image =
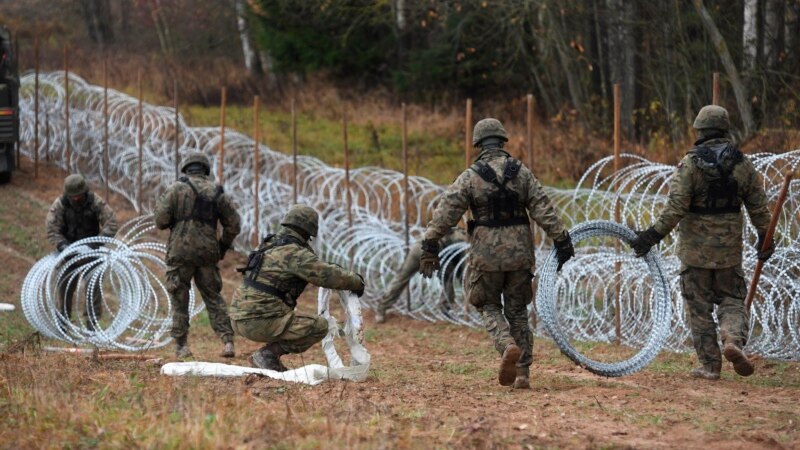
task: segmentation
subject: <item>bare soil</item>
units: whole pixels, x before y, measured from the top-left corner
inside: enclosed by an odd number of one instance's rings
[[[19,310],[0,315],[0,448],[473,448],[700,448],[707,449],[800,448],[800,364],[758,360],[754,377],[739,378],[727,364],[720,382],[694,380],[687,375],[695,363],[694,355],[662,353],[652,365],[638,374],[618,379],[599,378],[570,363],[547,338],[536,339],[531,391],[515,391],[497,384],[496,371],[499,359],[484,332],[448,324],[427,323],[392,315],[386,325],[376,326],[367,312],[366,344],[373,357],[370,375],[365,383],[335,382],[309,387],[254,376],[234,379],[172,378],[159,375],[160,362],[106,360],[40,351],[40,346],[58,343],[24,339],[33,333]],[[19,288],[32,263],[51,250],[44,236],[44,220],[48,206],[60,193],[64,172],[45,166],[34,181],[29,161],[23,160],[24,168],[9,185],[0,187],[0,301],[18,304]],[[197,360],[223,362],[217,354],[221,348],[203,315],[193,321],[190,342]],[[231,255],[222,264],[226,298],[230,298],[238,277],[232,269],[242,262],[243,255]],[[305,354],[284,358],[290,367],[325,361],[318,345]],[[248,365],[247,358],[259,345],[239,339],[234,364]],[[120,196],[110,199],[122,222],[136,215]],[[622,358],[629,350],[597,345],[591,350]],[[314,292],[312,288],[301,301],[302,309],[314,309]],[[172,347],[148,353],[167,361],[172,359]]]

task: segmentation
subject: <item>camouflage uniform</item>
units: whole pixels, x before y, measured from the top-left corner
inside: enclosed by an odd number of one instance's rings
[[[670,186],[669,202],[654,225],[654,229],[662,235],[666,235],[680,222],[678,242],[678,255],[681,262],[681,288],[689,310],[694,346],[699,359],[704,366],[721,366],[721,356],[715,324],[712,314],[716,304],[723,344],[730,342],[740,348],[745,346],[748,333],[748,315],[744,308],[744,300],[747,290],[742,268],[742,246],[743,215],[741,211],[716,214],[691,212],[706,205],[711,177],[698,167],[696,155],[690,152],[680,162]],[[761,178],[749,158],[745,157],[729,175],[737,182],[738,188],[736,195],[746,207],[752,223],[761,235],[765,233],[770,221],[766,197]],[[710,146],[730,143],[726,138],[696,141],[696,145]]]
[[[234,328],[238,334],[253,341],[273,344],[280,347],[280,353],[301,353],[323,339],[328,330],[328,322],[317,314],[304,314],[295,311],[296,302],[308,283],[324,288],[357,291],[363,288],[363,282],[360,276],[337,265],[321,261],[307,243],[307,239],[295,230],[282,226],[277,233],[262,244],[263,256],[258,274],[246,272],[245,281],[237,290],[229,310]],[[283,297],[275,291],[266,292],[258,286],[265,285],[283,292]]]
[[[409,281],[420,269],[420,264],[419,260],[422,253],[421,241],[411,246],[402,266],[389,285],[377,308],[376,315],[376,321],[383,322],[383,318],[385,311],[393,306],[406,287]],[[452,228],[450,232],[441,239],[440,243],[443,249],[455,243],[464,242],[467,240],[465,232],[460,228]],[[445,283],[445,303],[443,307],[446,311],[455,298],[453,283],[455,275],[452,271],[444,275]]]
[[[69,175],[65,181],[65,191],[63,195],[54,201],[48,212],[46,220],[46,232],[48,240],[58,251],[62,251],[67,246],[84,238],[96,236],[114,237],[118,229],[118,225],[113,210],[105,203],[103,199],[89,192],[88,185],[82,175]],[[57,304],[60,311],[69,319],[72,315],[72,302],[77,283],[68,283],[71,273],[82,265],[92,263],[94,259],[83,258],[72,263],[65,261],[68,266],[57,291]],[[99,320],[102,312],[102,300],[100,292],[100,285],[96,284],[92,297],[93,301],[91,315],[88,308],[84,308],[84,315],[90,327],[94,325],[88,317],[93,316]],[[70,197],[84,195],[82,203],[73,201]]]
[[[565,227],[540,183],[526,166],[520,166],[517,176],[506,183],[507,190],[515,192],[521,209],[517,213],[524,223],[501,227],[477,226],[469,236],[471,246],[468,259],[467,299],[480,313],[485,327],[493,340],[497,351],[502,354],[513,343],[522,351],[516,364],[518,376],[524,375],[526,383],[529,367],[532,363],[533,336],[528,323],[527,307],[532,297],[532,273],[535,264],[533,238],[528,218],[532,218],[554,240],[563,241],[568,238]],[[493,206],[489,197],[499,189],[485,180],[472,168],[463,172],[444,192],[425,234],[425,241],[438,242],[461,218],[469,207],[477,221],[486,216]],[[513,162],[509,154],[500,148],[484,147],[475,161],[487,163],[498,177],[502,177],[506,164]],[[476,135],[482,122],[495,119],[485,119],[476,125]],[[501,384],[508,384],[503,382],[503,374],[501,369]]]
[[[179,347],[186,344],[189,326],[189,293],[193,278],[207,309],[212,328],[224,343],[233,343],[233,333],[227,311],[227,307],[221,295],[222,282],[217,265],[240,231],[240,218],[231,199],[209,177],[206,170],[206,174],[190,173],[169,187],[157,203],[154,216],[158,229],[171,229],[167,248],[166,263],[168,267],[166,285],[171,297],[173,313],[171,334]],[[215,212],[207,212],[205,219],[198,216],[195,188],[201,198],[214,203]],[[195,161],[203,161],[207,169],[209,165],[204,156],[192,155],[184,161],[184,169]],[[217,220],[222,226],[222,236],[217,241]]]

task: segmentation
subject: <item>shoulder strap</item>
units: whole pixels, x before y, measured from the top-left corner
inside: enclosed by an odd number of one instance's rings
[[[200,195],[196,187],[191,181],[188,177],[184,176],[178,180],[190,186],[191,188],[194,192],[196,196]]]
[[[490,183],[497,184],[497,177],[496,173],[488,164],[483,161],[475,161],[469,168],[476,173],[485,181]]]
[[[517,177],[519,173],[521,166],[521,162],[511,157],[509,157],[504,168],[503,175],[503,186],[509,181]]]

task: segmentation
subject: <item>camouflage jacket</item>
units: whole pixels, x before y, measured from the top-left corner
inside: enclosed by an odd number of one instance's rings
[[[678,241],[678,256],[684,266],[715,269],[739,266],[742,261],[742,249],[743,215],[740,208],[737,212],[711,214],[691,212],[706,205],[710,184],[720,175],[698,167],[698,156],[691,151],[679,163],[670,185],[670,191],[667,204],[654,225],[655,230],[664,236],[680,223]],[[746,208],[753,224],[759,233],[765,233],[770,221],[770,215],[762,180],[749,158],[745,155],[740,163],[735,165],[729,177],[737,181],[736,197]],[[721,138],[702,142],[705,146],[731,142]]]
[[[194,209],[196,195],[187,183],[179,181],[171,185],[158,202],[154,213],[156,226],[160,229],[171,228],[167,251],[166,262],[168,266],[179,266],[183,265],[198,266],[216,265],[220,258],[220,247],[229,248],[240,231],[240,217],[230,197],[223,193],[216,200],[217,219],[222,226],[222,237],[217,241],[217,227],[190,218]],[[205,175],[190,175],[188,178],[204,198],[213,199],[217,194],[217,185]]]
[[[362,285],[362,280],[358,275],[339,266],[321,261],[308,244],[291,243],[275,247],[264,252],[261,268],[255,281],[287,291],[295,302],[308,283],[324,288],[346,290],[358,290]],[[282,317],[289,322],[293,309],[285,301],[277,296],[242,284],[235,293],[228,313],[232,320],[243,320],[253,318],[275,318]],[[306,242],[298,233],[285,227],[280,227],[277,236],[289,236],[300,242]]]
[[[533,238],[530,225],[525,224],[494,228],[482,226],[477,227],[469,237],[471,246],[469,254],[469,267],[482,271],[501,271],[532,270],[535,264]],[[488,195],[499,188],[483,179],[471,169],[466,169],[442,195],[433,217],[426,228],[425,239],[439,241],[451,228],[457,224],[468,208],[477,204],[484,205],[488,203]],[[516,192],[529,217],[542,227],[551,239],[561,239],[565,232],[565,227],[540,183],[526,166],[521,166],[518,175],[506,184],[507,188]],[[504,166],[509,157],[508,153],[499,149],[490,149],[481,153],[476,160],[481,160],[489,164],[496,174],[502,176]]]
[[[75,209],[64,195],[54,201],[48,212],[46,220],[46,232],[49,242],[56,247],[62,242],[72,243],[87,237],[96,236],[114,237],[118,229],[118,225],[116,221],[114,211],[107,205],[103,199],[89,192],[83,205]]]

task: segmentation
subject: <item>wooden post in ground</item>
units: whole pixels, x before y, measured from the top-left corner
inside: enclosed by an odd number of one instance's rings
[[[107,57],[104,57],[103,66],[103,149],[103,168],[104,178],[105,200],[108,204],[110,194],[109,189],[109,132],[108,123],[109,119],[108,114],[108,62]]]
[[[720,89],[719,82],[720,72],[714,72],[712,79],[712,105],[719,105],[719,91]]]
[[[176,78],[173,82],[173,97],[174,119],[174,140],[173,144],[174,156],[174,171],[176,181],[179,177],[179,163],[180,165],[179,147],[180,125],[179,120],[178,97],[178,83]]]
[[[296,104],[294,96],[291,101],[291,138],[293,169],[293,177],[292,181],[293,191],[293,204],[297,204],[298,194],[298,176],[297,153],[297,134],[296,111]]]
[[[405,257],[407,258],[410,250],[410,244],[409,221],[410,223],[409,204],[408,157],[407,132],[407,111],[405,101],[402,104],[402,144],[403,172],[404,176],[403,181],[403,204],[404,218]],[[406,292],[407,311],[411,309],[411,304],[410,291],[407,285]]]
[[[50,161],[49,148],[50,139],[49,118],[49,110],[45,112],[45,146],[44,151],[45,149],[45,157],[47,161]]]
[[[14,44],[13,55],[13,63],[14,67],[18,70],[19,66],[19,33],[14,31],[12,40]],[[16,167],[21,170],[20,144],[19,140],[17,140],[14,145],[15,149],[15,157]],[[17,111],[17,115],[19,118],[19,114]]]
[[[533,124],[534,102],[534,98],[532,94],[527,94],[526,99],[526,154],[528,163],[528,167],[532,172],[533,168],[534,159],[533,146]],[[535,306],[531,308],[530,317],[531,326],[535,331],[537,324],[536,308]],[[532,222],[530,226],[534,248],[536,247],[536,234],[535,229],[536,225]],[[531,280],[532,286],[532,291],[535,296],[536,288],[536,277]]]
[[[40,46],[38,37],[37,35],[34,45],[34,68],[35,72],[34,85],[34,159],[34,178],[38,177],[39,144],[39,57]]]
[[[613,85],[614,112],[613,138],[614,158],[614,169],[615,175],[620,169],[620,145],[621,123],[621,85],[618,83]],[[621,261],[615,262],[615,284],[616,288],[615,303],[615,322],[616,344],[621,344],[621,303],[620,299],[621,267]],[[615,200],[615,208],[614,219],[618,224],[621,220],[621,213],[619,200]],[[618,240],[615,244],[616,253],[619,253],[620,249]]]
[[[226,88],[224,85],[221,89],[220,120],[220,140],[219,155],[218,176],[219,184],[224,186],[224,172],[225,150],[225,119],[226,97]]]
[[[142,77],[142,72],[139,68],[137,79],[138,91],[137,140],[138,144],[137,173],[137,212],[142,213],[143,180],[143,115],[143,100]]]
[[[68,52],[68,47],[65,43],[64,48],[64,78],[65,100],[65,147],[66,169],[67,173],[71,172],[70,165],[71,167],[71,157],[70,134],[69,107],[69,75]]]
[[[343,140],[344,150],[345,187],[346,193],[347,218],[348,222],[348,227],[352,228],[353,223],[352,218],[352,201],[350,187],[350,166],[349,155],[348,136],[347,113],[346,107],[343,103],[342,110]]]
[[[260,143],[259,130],[260,126],[259,117],[259,96],[255,95],[253,102],[253,116],[254,128],[253,132],[254,140],[254,150],[253,158],[254,164],[253,168],[254,172],[254,184],[253,188],[254,194],[254,248],[258,247],[260,238],[259,225],[259,179],[260,170],[259,163],[259,147]]]

